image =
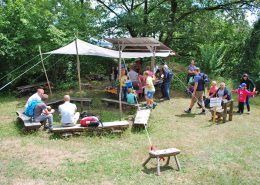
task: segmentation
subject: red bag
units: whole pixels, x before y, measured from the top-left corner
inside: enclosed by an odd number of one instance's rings
[[[80,125],[84,127],[98,127],[100,122],[98,118],[94,116],[87,116],[80,120]]]

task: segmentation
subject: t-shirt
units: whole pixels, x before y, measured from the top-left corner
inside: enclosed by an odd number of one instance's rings
[[[41,101],[41,97],[37,94],[39,93],[36,93],[34,94],[30,97],[29,98],[26,103],[25,108],[26,110],[26,108],[29,104],[31,101],[36,100]]]
[[[34,118],[35,118],[39,117],[42,113],[43,110],[47,109],[47,105],[44,103],[39,103],[35,106],[34,113]]]
[[[249,91],[241,88],[237,89],[235,91],[238,95],[239,102],[244,102],[245,103],[246,102],[246,98],[248,95],[252,95],[256,94],[256,91],[252,92]]]
[[[135,104],[135,99],[136,95],[133,93],[128,93],[126,97],[127,97],[127,103],[131,104]]]
[[[124,87],[126,86],[125,82],[127,81],[127,76],[125,75],[121,77],[121,86]]]
[[[155,91],[155,88],[153,82],[153,78],[149,76],[146,78],[146,86],[148,91]]]
[[[130,80],[133,82],[138,82],[138,73],[133,70],[130,70],[129,74],[128,72]]]
[[[59,111],[61,114],[61,123],[73,123],[74,121],[74,117],[76,110],[77,109],[75,104],[68,102],[63,103],[65,104],[60,105],[58,109],[59,109]]]
[[[211,95],[216,93],[218,89],[217,86],[211,86],[209,90],[209,94]]]
[[[191,65],[191,63],[188,67],[188,70],[193,72],[196,66],[195,65]]]
[[[204,91],[205,86],[204,85],[203,80],[200,74],[196,74],[198,75],[195,75],[194,79],[194,83],[198,83],[197,90],[198,91]]]
[[[223,90],[219,89],[217,93],[217,97],[218,97],[222,98],[224,95],[224,88]]]

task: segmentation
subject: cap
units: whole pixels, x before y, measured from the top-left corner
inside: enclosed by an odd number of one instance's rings
[[[241,83],[239,87],[242,88],[246,87],[247,86],[246,83],[242,83],[242,85]]]

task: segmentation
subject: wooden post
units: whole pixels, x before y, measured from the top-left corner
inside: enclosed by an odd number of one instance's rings
[[[121,55],[122,53],[121,48],[122,48],[119,44],[119,87],[120,85],[119,92],[119,102],[120,116],[120,120],[122,120],[122,102],[121,97],[122,99],[121,95],[122,91],[121,76]]]
[[[80,97],[82,100],[82,93],[81,86],[81,82],[80,67],[80,63],[78,51],[77,39],[76,37],[75,44],[76,48],[76,52],[77,56],[76,57],[77,61],[77,65],[78,79],[79,87]],[[83,111],[83,102],[81,101],[80,100],[81,104],[81,111]]]
[[[155,47],[152,47],[153,56],[151,62],[151,71],[154,72],[155,64]]]
[[[39,50],[42,64],[44,71],[47,82],[50,92],[51,96],[52,94],[52,92],[50,84],[46,70],[45,66],[43,62],[42,51],[41,53],[41,48],[39,45]]]
[[[216,119],[216,111],[217,107],[215,105],[213,108],[213,123],[215,123]]]

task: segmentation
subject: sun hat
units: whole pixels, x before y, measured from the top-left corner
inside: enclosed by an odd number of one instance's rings
[[[246,87],[247,86],[246,83],[242,83],[242,85],[241,83],[239,87],[242,88]]]

